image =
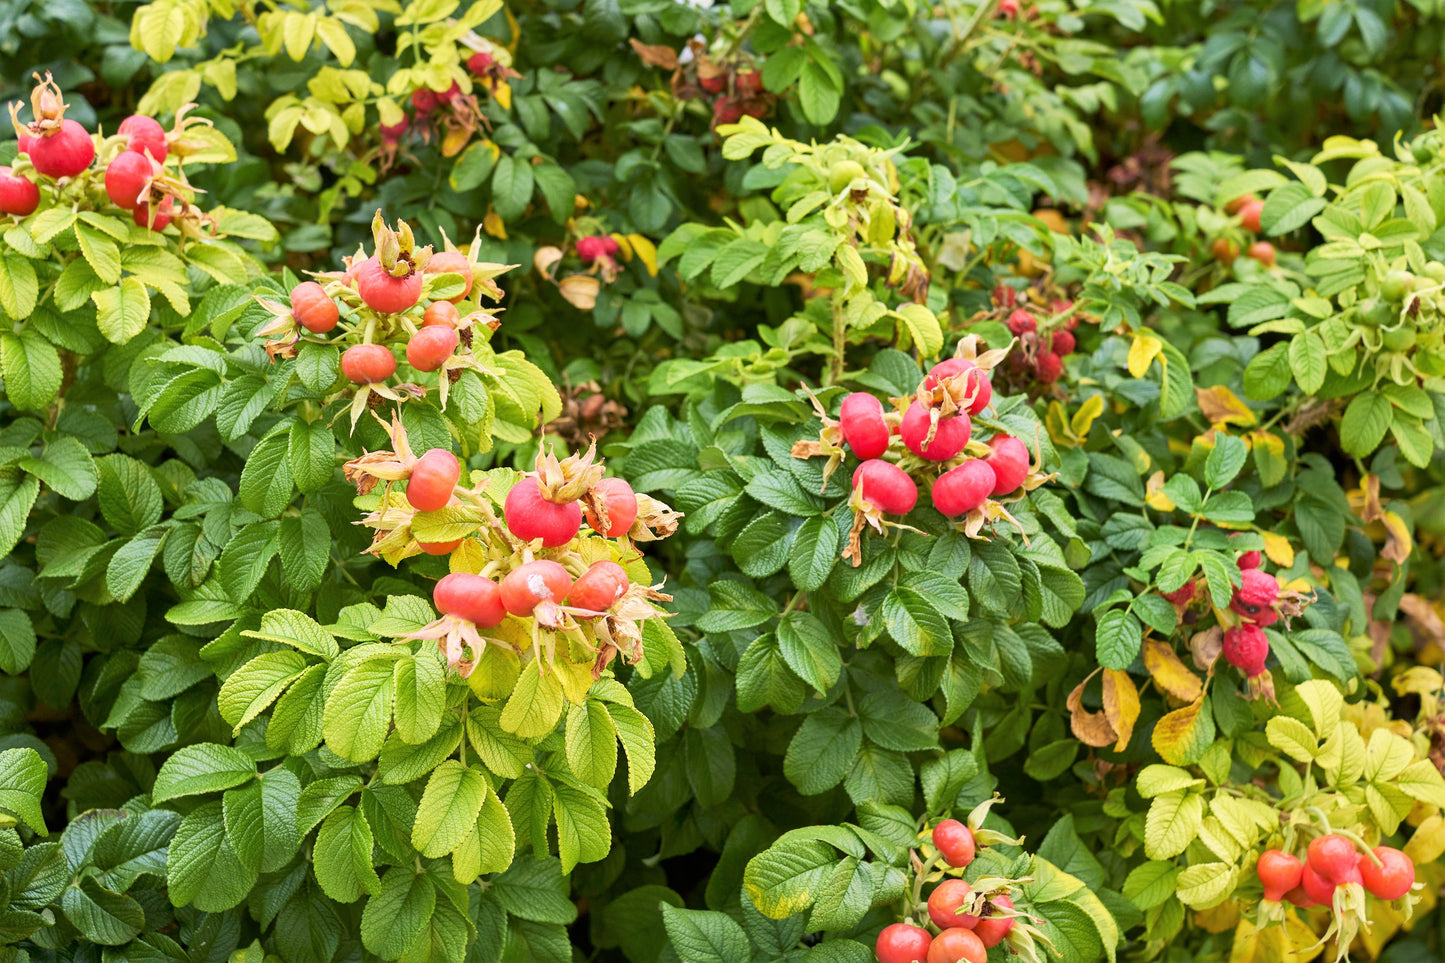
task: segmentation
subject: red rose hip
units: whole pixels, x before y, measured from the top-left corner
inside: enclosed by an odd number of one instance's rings
[[[460,478],[461,470],[460,462],[454,453],[444,448],[434,448],[425,452],[412,468],[406,492],[407,499],[413,508],[419,511],[436,511],[447,505]]]
[[[312,333],[321,334],[327,333],[334,329],[339,322],[339,311],[335,303],[326,293],[323,287],[316,281],[305,281],[293,288],[290,295],[290,300],[293,316],[301,326]]]
[[[376,257],[371,257],[362,262],[356,269],[355,277],[359,294],[368,307],[381,313],[397,313],[407,310],[416,304],[420,296],[423,280],[422,275],[414,272],[404,277],[396,277],[390,274]]]
[[[955,878],[946,878],[936,886],[928,898],[927,903],[930,920],[941,929],[970,925],[967,921],[977,918],[960,915],[958,911],[968,898],[971,891],[970,885],[964,880]]]
[[[883,405],[879,399],[867,392],[854,392],[845,397],[840,408],[839,422],[844,441],[859,459],[871,459],[880,457],[887,449],[890,437],[890,431],[884,417]]]
[[[928,953],[933,939],[926,929],[903,923],[896,923],[882,929],[875,943],[875,955],[879,963],[928,963]]]
[[[1379,846],[1372,851],[1382,862],[1378,867],[1368,858],[1359,859],[1358,867],[1365,889],[1373,895],[1383,900],[1395,900],[1404,897],[1415,883],[1416,871],[1413,862],[1401,851],[1391,847]]]
[[[440,580],[435,587],[433,594],[434,604],[441,613],[468,620],[483,628],[496,626],[505,618],[506,612],[502,602],[500,589],[496,582],[483,576],[467,573],[451,573]]]
[[[392,352],[384,346],[375,344],[363,344],[350,347],[341,356],[341,369],[344,376],[350,381],[360,384],[369,384],[383,382],[390,378],[395,372],[397,364]]]
[[[1303,865],[1297,857],[1276,849],[1271,849],[1262,854],[1257,861],[1256,871],[1264,889],[1264,900],[1280,902],[1286,894],[1300,885],[1303,869]]]
[[[986,948],[991,948],[1004,940],[1014,924],[1014,917],[1006,915],[983,917],[972,929]],[[989,903],[994,909],[1010,912],[1015,908],[1013,902],[1006,894],[990,898]]]
[[[532,616],[537,606],[547,602],[558,603],[567,597],[572,587],[572,581],[565,568],[556,562],[548,560],[537,560],[520,566],[509,573],[500,583],[500,595],[502,603],[510,614],[520,617]]]
[[[1027,447],[1020,439],[1005,435],[997,435],[990,442],[991,453],[982,460],[994,471],[995,483],[991,495],[998,496],[1010,494],[1019,488],[1027,476],[1030,462],[1030,454]]]
[[[932,490],[932,501],[935,508],[944,516],[953,517],[964,515],[982,505],[998,483],[993,468],[986,462],[979,460],[971,460],[946,472],[935,481]]]
[[[87,168],[95,156],[95,146],[90,134],[82,125],[72,119],[65,119],[59,128],[47,135],[36,137],[31,143],[28,154],[32,164],[39,173],[56,179],[76,176]]]
[[[406,352],[408,363],[417,370],[423,372],[430,372],[438,370],[454,352],[458,343],[458,334],[454,328],[444,325],[423,326],[410,338]]]
[[[621,565],[609,560],[602,560],[592,564],[573,584],[567,599],[569,605],[589,611],[603,612],[609,609],[627,590],[630,581]]]
[[[958,868],[964,868],[972,862],[976,853],[976,846],[972,831],[963,823],[955,819],[945,819],[936,825],[932,832],[932,841],[949,865]]]
[[[550,501],[543,494],[536,478],[529,475],[520,479],[507,494],[504,503],[504,520],[514,536],[528,542],[541,538],[544,547],[554,548],[565,544],[577,535],[582,519],[582,509],[576,501],[561,503]]]
[[[140,154],[127,151],[116,156],[107,166],[104,179],[106,193],[113,204],[128,210],[134,210],[139,203],[146,183],[153,175],[153,166],[151,161]]]
[[[26,216],[33,212],[38,206],[40,198],[38,186],[27,179],[14,174],[9,166],[0,166],[0,213],[18,216]]]
[[[965,928],[953,928],[945,930],[932,940],[927,958],[927,963],[986,963],[987,951],[979,937],[972,930]]]
[[[1308,864],[1310,869],[1329,882],[1337,884],[1345,882],[1352,873],[1357,873],[1357,867],[1360,857],[1353,843],[1345,837],[1337,834],[1328,834],[1316,838],[1309,843],[1308,850]]]
[[[967,414],[961,412],[950,416],[940,417],[931,441],[927,441],[932,419],[930,410],[916,400],[905,412],[899,433],[905,444],[914,454],[931,461],[946,461],[958,455],[967,444],[971,435],[971,421]]]
[[[622,478],[602,478],[591,489],[593,500],[600,501],[607,518],[605,530],[601,519],[589,506],[585,511],[587,522],[597,533],[607,537],[619,537],[629,532],[638,513],[638,505],[636,495],[629,483]]]
[[[904,515],[913,509],[917,500],[917,486],[909,475],[897,466],[885,461],[874,459],[863,462],[855,469],[852,480],[854,489],[859,490],[862,498],[881,511],[890,514]]]

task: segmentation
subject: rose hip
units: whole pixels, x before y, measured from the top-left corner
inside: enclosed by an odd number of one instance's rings
[[[917,502],[917,487],[912,478],[898,466],[883,460],[874,459],[862,462],[855,470],[852,479],[854,489],[859,490],[863,499],[884,513],[903,515],[912,510]]]
[[[453,327],[442,325],[423,326],[410,338],[406,351],[407,362],[415,369],[422,372],[430,372],[438,370],[454,352],[458,344],[458,333]]]
[[[936,825],[932,832],[932,842],[950,865],[956,868],[964,868],[972,862],[976,853],[976,845],[971,829],[957,819],[945,819]]]
[[[958,455],[967,444],[971,435],[971,421],[967,414],[962,412],[949,416],[940,417],[931,442],[925,444],[931,425],[930,409],[915,400],[909,407],[903,417],[900,434],[905,444],[914,454],[932,461],[946,461]]]
[[[871,394],[864,392],[854,392],[845,397],[841,406],[839,420],[844,441],[859,459],[871,459],[880,457],[887,449],[890,437],[890,430],[884,418],[884,410],[881,401]]]
[[[38,206],[40,198],[38,186],[29,180],[13,174],[9,166],[0,166],[0,213],[18,216],[26,216],[33,212]]]
[[[397,366],[395,357],[387,347],[375,344],[363,344],[350,347],[341,356],[341,369],[344,376],[353,383],[366,384],[384,382],[394,374]]]
[[[412,468],[406,492],[407,499],[413,508],[419,511],[436,511],[447,505],[460,478],[461,470],[460,462],[453,452],[442,448],[434,448],[425,452]]]
[[[971,460],[946,472],[934,482],[932,490],[932,503],[940,513],[950,518],[964,515],[982,505],[996,486],[997,482],[994,470],[987,462],[980,460]]]
[[[290,295],[290,300],[293,316],[301,326],[312,333],[321,334],[327,333],[334,329],[339,322],[339,311],[335,303],[326,293],[323,287],[316,281],[305,281],[293,288]]]
[[[631,528],[638,513],[638,505],[636,495],[629,483],[622,479],[613,477],[600,479],[591,489],[594,500],[601,500],[607,519],[607,528],[603,529],[601,519],[588,507],[585,512],[588,524],[597,532],[605,537],[618,537],[626,534]]]
[[[435,587],[433,594],[434,604],[441,613],[468,620],[483,628],[496,626],[505,618],[506,610],[503,605],[500,589],[496,582],[483,576],[467,573],[451,573],[440,580]]]
[[[504,502],[504,519],[511,533],[526,542],[540,538],[545,547],[554,548],[565,544],[575,537],[581,525],[582,511],[577,502],[556,503],[545,498],[535,477],[523,476],[509,491]]]
[[[567,599],[569,605],[589,611],[605,612],[627,591],[629,580],[622,566],[610,560],[602,560],[592,564],[573,584]]]
[[[113,204],[132,211],[140,202],[142,192],[147,181],[153,176],[153,163],[143,155],[127,151],[116,156],[106,168],[104,182],[107,195]]]
[[[565,568],[558,563],[550,560],[536,560],[522,565],[510,572],[500,583],[500,598],[508,613],[520,617],[531,616],[537,606],[545,602],[559,603],[567,597],[572,587],[572,581]]]
[[[990,442],[991,453],[982,460],[994,471],[995,483],[990,495],[997,496],[1010,494],[1019,488],[1027,476],[1030,463],[1030,454],[1026,446],[1020,439],[1005,435],[997,435]]]

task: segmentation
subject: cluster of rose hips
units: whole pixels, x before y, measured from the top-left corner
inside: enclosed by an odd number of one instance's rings
[[[579,621],[589,625],[596,640],[597,673],[620,652],[634,660],[640,652],[639,620],[662,615],[648,600],[667,600],[652,587],[632,584],[623,566],[609,557],[586,563],[575,547],[584,519],[595,535],[608,539],[651,540],[672,533],[680,516],[652,498],[637,495],[624,479],[605,476],[594,450],[559,461],[547,452],[538,456],[535,470],[520,477],[505,495],[499,525],[480,489],[462,485],[462,466],[454,452],[435,447],[414,458],[402,427],[395,420],[388,429],[396,451],[371,452],[347,464],[346,473],[363,495],[380,482],[406,482],[401,507],[384,498],[382,507],[367,520],[378,533],[371,551],[400,542],[403,554],[451,555],[469,538],[480,537],[485,563],[480,572],[454,571],[438,581],[432,596],[441,617],[408,638],[437,639],[442,652],[464,677],[471,673],[487,644],[509,644],[482,636],[479,630],[494,629],[508,617],[533,620],[533,634],[577,631]],[[416,540],[410,527],[417,512],[439,512],[452,507],[477,523],[476,533],[444,543]]]
[[[773,98],[763,88],[762,73],[749,64],[720,64],[705,56],[696,59],[696,85],[683,83],[678,89],[679,97],[712,97],[713,126],[737,123],[744,116],[762,118],[769,111]]]
[[[0,213],[24,217],[36,211],[40,201],[39,185],[27,175],[30,171],[54,181],[75,180],[89,170],[98,153],[94,138],[80,123],[64,116],[68,106],[49,73],[31,93],[32,121],[23,124],[19,118],[21,104],[13,103],[9,109],[18,140],[18,154],[28,161],[29,171],[19,162],[13,167],[0,167]],[[164,163],[170,151],[170,137],[160,123],[149,116],[133,115],[120,123],[118,134],[102,143],[103,156],[109,157],[104,166],[103,187],[111,203],[130,212],[136,225],[163,232],[177,215],[177,205],[188,207],[182,195],[189,187],[165,173]]]
[[[865,522],[881,532],[883,515],[907,515],[916,506],[919,490],[915,475],[931,481],[930,496],[933,507],[949,519],[966,518],[965,531],[974,535],[989,518],[988,500],[1011,495],[1031,480],[1041,484],[1040,476],[1031,476],[1029,448],[1019,438],[996,432],[987,444],[972,439],[972,416],[984,411],[993,400],[989,372],[1004,354],[995,350],[974,356],[978,341],[971,335],[960,344],[961,354],[932,366],[913,395],[891,400],[895,410],[887,413],[880,398],[866,392],[852,392],[843,399],[836,421],[820,410],[824,425],[818,441],[800,441],[792,449],[796,457],[830,456],[829,474],[849,451],[861,461],[852,474],[853,497],[850,502],[856,513],[853,536],[844,555],[858,565],[858,538]]]
[[[925,910],[937,933],[908,921],[885,926],[874,943],[877,963],[985,963],[989,949],[1003,942],[1013,932],[1026,930],[1005,885],[977,893],[965,879],[947,875],[931,891],[925,904],[917,907],[920,914]],[[985,840],[1018,842],[979,827],[987,803],[964,823],[956,819],[943,819],[932,829],[931,840],[937,853],[930,862],[919,867],[920,884],[940,861],[956,871],[969,867]]]
[[[1006,369],[1012,383],[1027,389],[1050,386],[1062,376],[1064,365],[1064,357],[1075,352],[1077,345],[1076,334],[1081,318],[1072,311],[1074,302],[1061,298],[1052,299],[1045,321],[1058,317],[1041,331],[1040,317],[1026,305],[1020,303],[1018,293],[1008,285],[999,285],[993,293],[994,317],[1001,317],[1011,333],[1018,339],[1019,349],[1009,355]]]
[[[1259,234],[1261,230],[1261,215],[1265,203],[1251,194],[1246,194],[1227,203],[1225,209],[1226,213],[1238,216],[1241,227],[1252,234]],[[1245,255],[1266,267],[1273,267],[1276,262],[1276,250],[1270,242],[1260,239],[1251,243],[1245,250]],[[1231,265],[1239,255],[1239,245],[1229,237],[1219,237],[1212,242],[1211,251],[1217,260],[1224,265]]]
[[[425,86],[412,91],[409,101],[412,112],[393,124],[381,124],[380,130],[383,146],[395,149],[409,132],[421,132],[443,119],[443,111],[447,111],[448,120],[460,122],[463,128],[470,132],[478,121],[479,111],[474,97],[464,93],[459,83],[454,80],[446,90],[438,91]],[[489,52],[475,51],[466,60],[468,70],[484,87],[494,92],[498,84],[508,78],[520,76],[501,63]]]
[[[603,267],[611,265],[615,267],[615,258],[621,246],[615,238],[605,235],[588,235],[578,238],[575,245],[577,254],[582,263],[590,266],[599,262]]]
[[[1230,665],[1240,670],[1250,684],[1252,694],[1265,688],[1267,672],[1266,663],[1270,653],[1270,647],[1264,629],[1280,620],[1281,614],[1278,608],[1281,599],[1280,586],[1276,578],[1262,570],[1263,557],[1258,550],[1240,553],[1238,562],[1242,578],[1241,584],[1234,590],[1229,603],[1230,612],[1239,617],[1239,624],[1223,629],[1221,654]],[[1162,593],[1167,600],[1182,610],[1193,601],[1199,589],[1199,580],[1195,578],[1173,592]]]
[[[1336,892],[1343,887],[1357,885],[1379,899],[1392,901],[1404,898],[1415,884],[1416,873],[1414,864],[1406,854],[1392,847],[1378,846],[1370,852],[1361,852],[1350,839],[1336,832],[1315,837],[1308,845],[1305,860],[1277,849],[1268,850],[1257,859],[1256,871],[1264,890],[1264,900],[1275,903],[1286,901],[1300,908],[1333,907]]]

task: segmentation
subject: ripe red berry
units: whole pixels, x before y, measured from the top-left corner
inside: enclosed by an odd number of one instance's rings
[[[1262,563],[1262,554],[1258,551],[1249,551],[1241,554],[1238,560],[1238,565],[1241,571],[1259,568]]]
[[[609,256],[617,250],[616,242],[608,236],[586,236],[578,239],[576,243],[576,249],[580,260],[585,264],[591,264],[599,258]]]
[[[425,554],[436,556],[449,555],[462,543],[463,539],[458,539],[450,542],[424,542],[418,541],[418,546]]]
[[[401,120],[394,124],[381,124],[379,129],[383,139],[391,143],[398,142],[407,131],[410,125],[410,120],[404,116]]]
[[[422,327],[435,326],[443,326],[454,328],[460,323],[460,314],[450,301],[435,301],[426,308],[423,314]]]
[[[1003,284],[999,284],[995,288],[992,294],[992,301],[996,306],[1006,308],[1012,308],[1017,300],[1017,294],[1015,290],[1007,285]]]
[[[932,503],[940,513],[950,518],[964,515],[982,505],[996,486],[997,482],[993,468],[983,460],[970,460],[946,472],[935,481],[932,488]]]
[[[567,597],[572,587],[572,580],[566,570],[559,563],[548,560],[538,560],[524,564],[513,570],[502,580],[500,587],[501,600],[507,611],[513,615],[523,617],[532,615],[537,606],[545,602],[559,603]]]
[[[932,842],[950,865],[956,868],[963,868],[973,861],[976,853],[976,844],[971,830],[963,823],[955,819],[945,819],[936,825],[932,832]]]
[[[940,417],[932,441],[925,445],[931,422],[931,410],[915,400],[909,407],[904,415],[900,429],[900,435],[906,446],[915,454],[932,461],[946,461],[958,455],[967,444],[971,435],[971,421],[968,415],[962,412],[949,416]]]
[[[21,133],[17,137],[17,153],[27,155],[36,138],[30,135]]]
[[[1308,864],[1311,869],[1329,882],[1337,884],[1346,882],[1349,876],[1356,871],[1360,856],[1353,843],[1345,837],[1337,834],[1326,834],[1313,839],[1308,846]]]
[[[451,357],[458,344],[458,333],[453,327],[443,325],[423,326],[409,340],[406,351],[406,356],[409,364],[418,371],[429,372],[436,371]]]
[[[1020,0],[999,0],[999,4],[996,10],[996,16],[1008,19],[1012,19],[1016,17],[1020,10]]]
[[[845,397],[840,408],[839,421],[844,441],[855,455],[861,459],[871,459],[880,457],[887,449],[890,437],[890,430],[884,418],[884,410],[881,401],[873,395],[865,392],[854,392]]]
[[[918,493],[916,484],[906,472],[892,463],[876,459],[863,461],[855,470],[852,479],[853,488],[861,491],[861,497],[881,511],[890,514],[905,515],[915,507]]]
[[[968,359],[960,358],[951,358],[943,361],[933,367],[924,380],[924,389],[930,391],[946,380],[955,378],[964,372],[968,372],[967,377],[961,380],[961,388],[951,391],[955,403],[962,403],[965,398],[972,398],[965,410],[970,414],[977,414],[985,409],[991,401],[992,391],[990,379]]]
[[[636,495],[629,483],[622,479],[613,477],[600,479],[591,489],[593,497],[602,502],[607,518],[608,528],[603,531],[601,519],[588,507],[585,511],[587,522],[594,530],[605,537],[618,537],[626,534],[631,528],[638,513],[638,505]]]
[[[1358,865],[1364,887],[1372,894],[1381,899],[1394,900],[1404,897],[1414,884],[1416,877],[1415,866],[1408,856],[1399,850],[1391,847],[1379,846],[1372,851],[1382,862],[1378,867],[1369,858],[1360,858]]]
[[[1264,202],[1257,200],[1252,200],[1242,206],[1239,211],[1242,226],[1247,230],[1253,233],[1259,233],[1261,229],[1261,218]]]
[[[1300,885],[1303,864],[1297,857],[1276,849],[1271,849],[1262,854],[1257,861],[1256,871],[1264,889],[1264,900],[1276,902],[1282,900],[1287,893]]]
[[[1247,193],[1228,201],[1225,205],[1225,212],[1232,215],[1238,213],[1247,205],[1257,200],[1255,196],[1251,193]]]
[[[743,97],[748,97],[760,92],[763,86],[761,72],[749,69],[744,69],[737,72],[734,77],[735,90]]]
[[[1038,381],[1045,384],[1052,384],[1061,376],[1063,368],[1062,358],[1058,355],[1051,352],[1039,355],[1035,367],[1035,375]]]
[[[575,537],[581,525],[582,511],[578,502],[556,503],[545,498],[536,477],[524,475],[509,491],[504,502],[504,520],[514,536],[528,542],[540,538],[545,547],[554,548],[565,544]]]
[[[699,84],[706,91],[710,93],[720,93],[724,91],[726,87],[727,79],[725,71],[705,76],[699,73]]]
[[[1273,267],[1276,262],[1276,251],[1273,245],[1267,241],[1257,241],[1249,246],[1246,252],[1248,257],[1267,267]]]
[[[133,221],[139,226],[147,227],[156,232],[162,232],[173,220],[175,206],[173,197],[167,194],[158,205],[147,199],[142,199],[135,207],[133,211]]]
[[[502,603],[499,586],[491,579],[471,573],[455,572],[444,577],[435,585],[433,594],[434,604],[441,613],[470,621],[482,628],[495,627],[505,618],[506,611]]]
[[[609,609],[626,591],[630,583],[622,566],[610,560],[602,560],[593,563],[573,584],[567,599],[569,605],[589,611],[603,612]]]
[[[423,279],[421,274],[414,272],[404,277],[396,277],[390,274],[375,256],[363,261],[356,270],[357,288],[363,302],[375,311],[388,314],[405,311],[416,304],[420,296]]]
[[[984,916],[973,928],[973,932],[978,936],[984,947],[991,948],[1004,940],[1014,925],[1014,917],[1002,914],[995,916]],[[1005,913],[1014,910],[1014,904],[1010,897],[1002,895],[992,897],[989,901],[990,906]]]
[[[413,466],[406,491],[407,500],[417,511],[436,511],[446,506],[460,478],[461,464],[453,452],[443,448],[434,448],[425,452]]]
[[[474,281],[470,260],[458,251],[444,251],[435,254],[429,259],[425,267],[425,274],[458,274],[465,281],[463,291],[447,300],[453,304],[465,299],[472,290]]]
[[[462,92],[458,82],[454,80],[449,88],[445,91],[440,92],[437,96],[440,103],[451,103],[456,97],[460,96]]]
[[[301,326],[312,333],[323,334],[332,331],[339,322],[339,312],[335,303],[326,293],[323,287],[316,281],[307,281],[299,284],[291,291],[290,300],[293,316]]]
[[[720,97],[714,104],[714,120],[717,125],[734,124],[738,122],[744,114],[741,104],[727,97]]]
[[[953,928],[945,930],[932,940],[927,958],[927,963],[986,963],[987,951],[979,937],[972,930],[964,928]]]
[[[434,111],[440,102],[437,93],[427,88],[420,88],[412,92],[411,102],[419,118],[425,117]]]
[[[966,917],[959,915],[958,910],[968,900],[971,890],[969,884],[964,880],[956,878],[946,878],[936,886],[928,898],[927,905],[929,916],[933,923],[941,929],[945,929],[966,925],[963,921]]]
[[[28,179],[13,174],[9,166],[0,166],[0,213],[19,216],[27,216],[37,208],[40,198],[38,186]]]
[[[1007,320],[1007,325],[1011,333],[1017,336],[1037,331],[1037,321],[1027,310],[1020,308],[1011,312]]]
[[[995,484],[990,494],[994,496],[1000,496],[1012,493],[1020,487],[1027,476],[1031,459],[1028,448],[1020,439],[1005,435],[997,435],[990,442],[991,453],[982,460],[994,471]]]
[[[113,204],[132,211],[138,204],[146,183],[152,176],[153,170],[152,162],[140,154],[127,151],[116,156],[106,168],[104,180],[107,195]]]
[[[1232,264],[1237,257],[1239,252],[1238,245],[1232,240],[1220,237],[1214,240],[1211,244],[1210,249],[1215,258],[1224,265]]]
[[[1260,626],[1273,625],[1279,617],[1272,607],[1278,598],[1278,581],[1272,576],[1258,568],[1242,570],[1242,583],[1235,591],[1230,603],[1230,608],[1238,614],[1252,620]]]
[[[375,344],[363,344],[350,347],[341,356],[341,369],[344,376],[353,383],[364,384],[384,382],[394,374],[397,366],[395,357],[387,347]]]
[[[1302,883],[1285,894],[1284,899],[1293,905],[1302,908],[1311,908],[1318,904],[1306,893]]]
[[[875,943],[875,955],[878,963],[926,963],[932,938],[926,929],[903,923],[896,923],[882,929]]]
[[[1060,329],[1053,332],[1050,339],[1050,351],[1056,355],[1063,356],[1073,353],[1076,347],[1076,340],[1074,335],[1068,331]]]
[[[1187,582],[1180,588],[1172,592],[1161,592],[1161,595],[1167,600],[1176,605],[1184,605],[1190,602],[1194,597],[1196,590],[1196,582],[1191,580]]]
[[[35,138],[28,151],[32,165],[40,174],[57,179],[76,176],[87,168],[95,156],[95,146],[90,134],[82,125],[73,120],[65,119],[53,133]]]
[[[495,61],[491,54],[479,51],[472,54],[468,57],[467,64],[469,70],[476,76],[485,76],[492,67]]]
[[[1228,629],[1223,636],[1222,650],[1225,660],[1250,678],[1260,675],[1265,671],[1265,664],[1269,654],[1269,644],[1263,630],[1259,626],[1244,622],[1241,626]]]
[[[119,133],[128,137],[128,150],[143,155],[148,155],[158,162],[164,162],[168,154],[168,144],[164,127],[156,119],[143,115],[132,115],[120,123]]]
[[[1317,872],[1307,863],[1303,866],[1300,887],[1306,898],[1314,904],[1328,907],[1332,904],[1335,885]]]

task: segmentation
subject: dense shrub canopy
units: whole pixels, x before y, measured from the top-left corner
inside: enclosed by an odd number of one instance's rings
[[[75,0],[4,13],[0,58],[16,138],[0,142],[0,915],[0,961],[887,963],[1440,959],[1445,862],[1445,142],[1437,128],[1445,7],[1434,0],[973,0],[865,2],[612,0],[86,4]]]

